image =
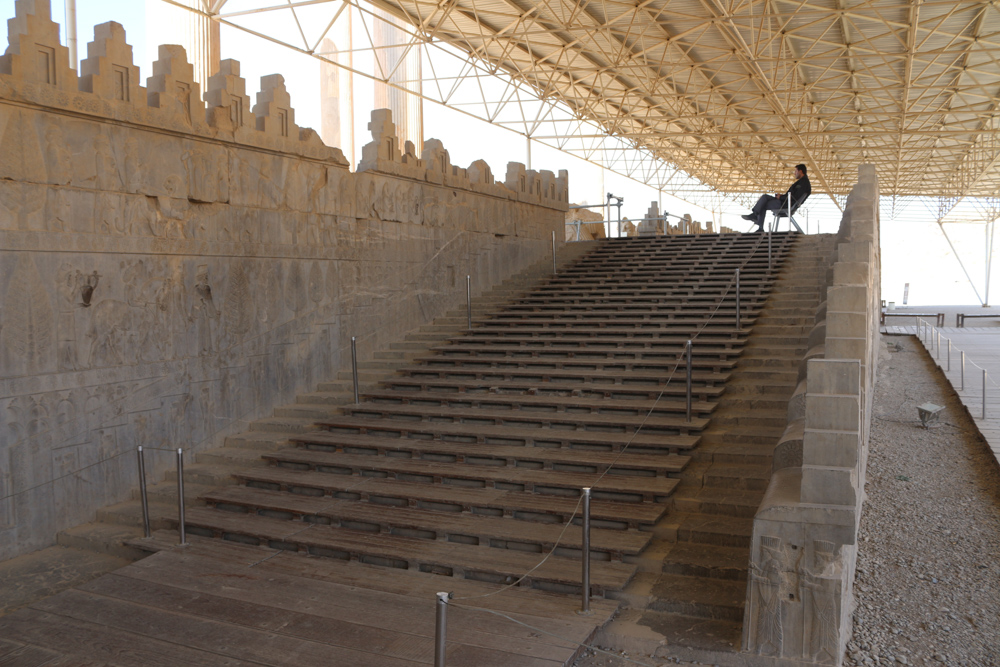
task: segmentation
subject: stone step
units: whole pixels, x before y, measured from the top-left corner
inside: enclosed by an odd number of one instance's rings
[[[748,572],[748,555],[745,549],[738,548],[702,545],[689,543],[676,543],[669,546],[669,551],[662,562],[662,572],[666,574],[733,581],[746,581]]]
[[[775,445],[783,433],[784,425],[780,427],[732,427],[715,431],[709,431],[703,434],[700,442],[705,445],[730,444],[736,442],[747,445],[752,444]]]
[[[345,529],[319,524],[309,524],[305,529],[290,533],[288,521],[205,508],[193,508],[186,516],[187,531],[197,535],[219,537],[246,544],[257,544],[332,558],[356,560],[389,568],[417,569],[430,573],[503,583],[512,582],[524,575],[524,584],[562,592],[579,591],[581,578],[579,560],[554,555],[539,565],[539,554],[504,548],[485,548],[481,546]],[[603,595],[605,590],[621,590],[635,574],[635,567],[624,563],[604,561],[591,561],[591,584],[596,595]]]
[[[265,465],[265,463],[261,458],[261,450],[252,448],[243,448],[226,446],[198,452],[195,456],[195,461],[199,464],[230,466],[242,466]]]
[[[331,497],[393,506],[422,508],[445,512],[468,512],[490,516],[508,516],[522,520],[565,524],[576,517],[579,507],[578,495],[558,496],[495,488],[489,489],[406,481],[392,478],[359,477],[273,467],[263,468],[247,468],[236,474],[247,487],[319,497]],[[599,527],[623,530],[630,528],[648,530],[665,514],[667,507],[660,503],[617,502],[596,498],[591,503],[592,525]]]
[[[226,437],[225,444],[227,447],[231,447],[261,451],[268,451],[287,446],[289,441],[288,438],[293,434],[289,433],[262,431],[248,431],[232,435]]]
[[[674,520],[677,526],[676,541],[719,546],[741,548],[747,550],[748,556],[753,527],[752,517],[735,517],[712,514],[686,514],[677,516]]]
[[[746,594],[746,581],[664,574],[658,580],[653,589],[653,596],[647,608],[652,610],[705,618],[734,621],[742,621]]]
[[[340,414],[341,410],[340,406],[318,403],[297,403],[276,407],[274,410],[274,417],[279,418],[298,418],[315,420],[319,420],[332,417]]]
[[[315,420],[310,418],[286,417],[270,417],[256,420],[250,423],[250,431],[258,431],[284,433],[300,433],[308,431],[316,430]]]
[[[347,529],[502,548],[511,548],[546,554],[556,548],[556,555],[578,557],[582,546],[582,529],[575,525],[566,527],[558,523],[546,524],[509,518],[427,510],[306,496],[242,487],[221,489],[205,496],[208,505],[221,510],[290,521],[290,529],[303,528],[310,524],[330,525]],[[621,560],[624,555],[637,556],[653,538],[648,532],[591,528],[592,557],[602,560]]]
[[[760,505],[763,495],[763,491],[736,491],[709,487],[697,488],[686,487],[681,485],[672,497],[674,507],[677,512],[697,514],[708,514],[742,518],[753,518]],[[746,559],[749,555],[741,551]]]

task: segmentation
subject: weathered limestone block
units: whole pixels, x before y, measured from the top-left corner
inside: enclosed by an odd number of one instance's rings
[[[224,131],[233,132],[249,127],[256,128],[256,121],[251,113],[250,99],[246,92],[246,82],[240,75],[240,63],[232,58],[221,61],[219,71],[210,77],[205,97],[208,107],[208,121],[211,126]]]
[[[283,76],[279,74],[272,74],[261,78],[261,90],[257,94],[256,103],[253,109],[257,130],[262,132],[271,139],[288,138],[299,138],[299,129],[294,120],[294,110],[291,105],[290,98],[285,85]]]
[[[59,24],[52,21],[49,0],[16,0],[16,16],[8,21],[8,33],[9,45],[4,55],[0,57],[0,74],[7,74],[21,81],[52,86],[57,90],[74,91],[78,88],[77,74],[69,65],[68,49],[61,45],[59,37]]]
[[[373,141],[362,147],[362,159],[358,169],[362,171],[370,169],[377,169],[379,161],[400,162],[400,152],[394,123],[392,121],[392,112],[388,109],[379,109],[372,111],[371,120],[367,125],[372,135]]]
[[[184,48],[178,45],[160,45],[158,51],[158,60],[153,63],[153,76],[147,79],[147,100],[149,106],[158,108],[169,114],[175,115],[182,122],[187,125],[203,124],[206,119],[206,107],[201,94],[200,85],[194,81],[193,67],[187,60]]]
[[[112,21],[96,26],[94,40],[88,44],[88,57],[81,62],[81,76],[79,80],[79,90],[91,93],[104,100],[123,102],[130,105],[146,105],[147,99],[146,90],[140,84],[139,68],[133,64],[132,47],[127,44],[124,26]]]

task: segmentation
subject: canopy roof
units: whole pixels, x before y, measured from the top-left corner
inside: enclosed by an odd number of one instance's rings
[[[814,0],[646,0],[641,2],[546,0],[534,3],[523,0],[379,0],[381,4],[425,32],[530,84],[541,96],[561,99],[582,117],[594,120],[609,133],[628,138],[721,192],[757,191],[798,162],[809,164],[812,180],[825,191],[844,194],[854,182],[858,163],[875,163],[884,195],[995,196],[1000,188],[1000,122],[997,117],[1000,88],[1000,11],[996,0],[888,1]]]
[[[424,67],[421,81],[400,81],[398,73],[351,64],[353,71],[476,115],[668,191],[737,195],[786,184],[792,165],[807,163],[814,189],[840,198],[853,185],[860,162],[875,163],[883,195],[939,197],[942,216],[965,197],[996,197],[1000,192],[1000,0],[409,0],[163,0],[172,4],[191,4],[197,12],[344,67],[343,55],[322,54],[309,29],[326,30],[355,10],[371,36],[371,25],[395,15],[408,25],[398,46],[420,51],[426,63],[439,50],[460,55],[461,68]],[[277,13],[294,16],[295,38],[277,37]],[[483,100],[463,106],[453,92],[478,86]],[[386,44],[359,45],[358,34],[352,50],[378,53]],[[487,74],[498,74],[507,84],[491,91]],[[517,120],[503,117],[513,107],[521,110]]]

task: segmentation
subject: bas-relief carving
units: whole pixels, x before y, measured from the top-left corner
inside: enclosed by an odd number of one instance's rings
[[[249,332],[254,320],[254,301],[251,294],[250,282],[245,261],[238,260],[233,263],[227,284],[226,299],[223,305],[223,311],[226,329],[232,341],[237,341]]]
[[[209,270],[207,265],[198,265],[194,290],[196,295],[189,320],[195,324],[198,344],[198,355],[208,355],[213,353],[215,348],[214,338],[215,334],[215,322],[218,318],[218,312],[215,306],[211,286],[209,282]]]
[[[29,253],[19,253],[13,273],[9,280],[4,300],[0,325],[0,345],[5,361],[4,367],[13,371],[10,375],[22,373],[37,373],[50,370],[55,350],[55,317],[49,293],[36,265],[34,256]],[[14,260],[8,255],[8,261]]]
[[[452,233],[405,230],[400,224],[425,226],[424,199],[436,198],[439,208],[434,225],[456,224],[462,237],[489,209],[501,220],[544,218],[513,201],[420,183],[415,171],[396,178],[372,173],[358,176],[332,164],[334,153],[314,153],[312,162],[276,153],[284,143],[258,143],[269,152],[239,145],[254,133],[255,117],[247,112],[241,136],[218,136],[228,147],[208,142],[191,118],[163,117],[168,133],[140,129],[153,116],[116,106],[73,103],[73,111],[94,114],[112,108],[126,124],[86,120],[0,104],[0,134],[5,149],[0,160],[0,229],[67,233],[99,235],[80,240],[81,253],[47,257],[46,248],[24,254],[33,264],[0,263],[0,362],[19,373],[52,372],[53,383],[71,383],[71,377],[98,379],[94,387],[19,396],[0,404],[8,419],[2,435],[32,438],[32,447],[11,455],[12,476],[31,474],[43,482],[49,470],[101,460],[120,447],[184,441],[200,442],[234,426],[234,419],[267,407],[327,368],[335,357],[324,341],[342,328],[338,317],[316,328],[311,313],[353,317],[357,326],[379,326],[375,310],[359,318],[345,298],[379,304],[378,295],[405,281],[398,262],[415,262],[414,248],[425,258],[439,252]],[[126,44],[109,25],[105,56],[123,59]],[[84,491],[76,482],[67,485],[59,502],[67,507]],[[122,482],[95,471],[91,486],[120,486]],[[137,90],[130,79],[128,85],[106,88],[117,100]],[[174,96],[182,107],[192,99],[164,84],[160,98]],[[297,333],[277,327],[294,315],[304,317]],[[15,285],[27,287],[31,299],[17,299],[9,293]],[[163,369],[198,368],[196,380]],[[191,124],[191,138],[178,137],[178,120]],[[422,166],[409,147],[404,163],[415,169]],[[142,364],[145,386],[128,379]],[[92,62],[92,77],[104,76],[104,63]],[[230,369],[224,382],[214,374],[220,363]],[[256,351],[249,361],[228,347]],[[23,323],[9,328],[11,308]],[[447,252],[474,245],[464,238]],[[160,394],[135,398],[146,386]],[[468,178],[465,170],[450,169],[452,177]],[[365,220],[354,219],[360,198]],[[12,483],[21,488],[28,483],[22,476]],[[487,181],[481,164],[475,178]]]
[[[809,599],[804,620],[806,632],[803,643],[803,656],[820,663],[837,664],[840,651],[838,626],[840,622],[838,602],[843,570],[839,546],[829,541],[815,540],[813,544],[813,558],[812,567],[803,569],[801,573],[801,582],[803,603]]]

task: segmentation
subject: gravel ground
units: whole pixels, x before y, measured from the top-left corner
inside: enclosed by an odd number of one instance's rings
[[[947,382],[913,337],[885,337],[877,384],[865,491],[867,495],[862,518],[855,592],[857,604],[853,639],[848,646],[846,665],[1000,665],[1000,467]],[[916,406],[929,401],[945,407],[940,428],[922,429],[916,415]]]

